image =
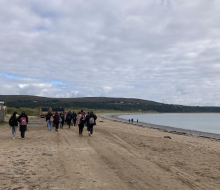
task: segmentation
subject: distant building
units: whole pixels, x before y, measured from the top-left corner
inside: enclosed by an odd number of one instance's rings
[[[48,114],[49,110],[52,114],[55,114],[55,112],[59,112],[58,113],[66,111],[63,109],[65,108],[54,108],[48,107],[50,108],[39,108],[39,117],[44,117]]]
[[[6,114],[4,108],[3,110],[3,106],[4,102],[0,102],[0,121],[4,121],[5,115]]]

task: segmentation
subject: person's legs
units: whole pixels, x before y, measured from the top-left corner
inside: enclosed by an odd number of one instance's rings
[[[70,129],[70,122],[67,118],[67,124],[69,127]]]
[[[81,135],[81,128],[79,123],[78,128],[79,126],[79,135]]]
[[[58,131],[59,123],[60,122],[57,122],[55,123],[56,127],[56,131]]]
[[[92,136],[93,133],[93,125],[90,126],[90,132]]]
[[[14,126],[14,136],[13,134],[14,138],[16,136],[17,126]]]
[[[14,136],[15,131],[15,126],[12,126],[12,132],[13,138],[15,135]]]
[[[51,131],[51,124],[50,120],[47,120],[48,131]]]
[[[81,125],[81,133],[83,136],[83,131],[84,125]]]
[[[23,139],[25,135],[25,131],[21,131],[21,138]]]

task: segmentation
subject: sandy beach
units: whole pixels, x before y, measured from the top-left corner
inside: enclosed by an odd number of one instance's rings
[[[75,190],[79,189],[100,190],[201,190],[220,190],[220,141],[216,139],[209,139],[192,135],[182,135],[174,134],[150,128],[143,127],[102,118],[98,116],[97,124],[94,128],[94,136],[89,137],[85,129],[82,137],[78,137],[78,127],[72,126],[70,130],[66,125],[56,133],[54,129],[49,132],[44,119],[34,117],[29,119],[31,120],[23,141],[20,137],[20,133],[18,130],[15,141],[12,139],[11,128],[7,126],[0,126],[0,189],[11,190],[25,189],[30,190],[59,189]],[[168,135],[171,138],[163,138]]]

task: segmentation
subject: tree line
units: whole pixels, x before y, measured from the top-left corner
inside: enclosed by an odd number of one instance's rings
[[[11,107],[19,108],[24,107],[31,108],[44,107],[48,108],[49,107],[61,107],[65,108],[72,107],[80,107],[92,109],[105,109],[121,111],[154,111],[162,113],[185,113],[183,112],[189,113],[210,112],[220,112],[220,107],[206,107],[192,106],[188,106],[176,105],[159,103],[155,102],[147,103],[127,102],[123,103],[119,101],[111,101],[95,102],[87,101],[89,102],[83,101],[71,101],[49,100],[41,101],[23,100],[18,100],[14,101],[5,101],[5,105]]]

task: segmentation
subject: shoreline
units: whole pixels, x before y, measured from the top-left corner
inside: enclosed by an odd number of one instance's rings
[[[135,120],[133,123],[127,123],[129,122],[125,119],[120,118],[117,116],[124,115],[137,115],[135,114],[130,113],[128,114],[105,114],[99,115],[103,118],[115,121],[117,122],[121,122],[129,124],[134,125],[141,127],[146,127],[155,129],[164,131],[165,132],[182,135],[193,135],[205,138],[215,139],[220,140],[220,134],[211,133],[199,131],[186,129],[179,128],[166,126],[153,124],[142,122],[138,122],[138,124]]]

